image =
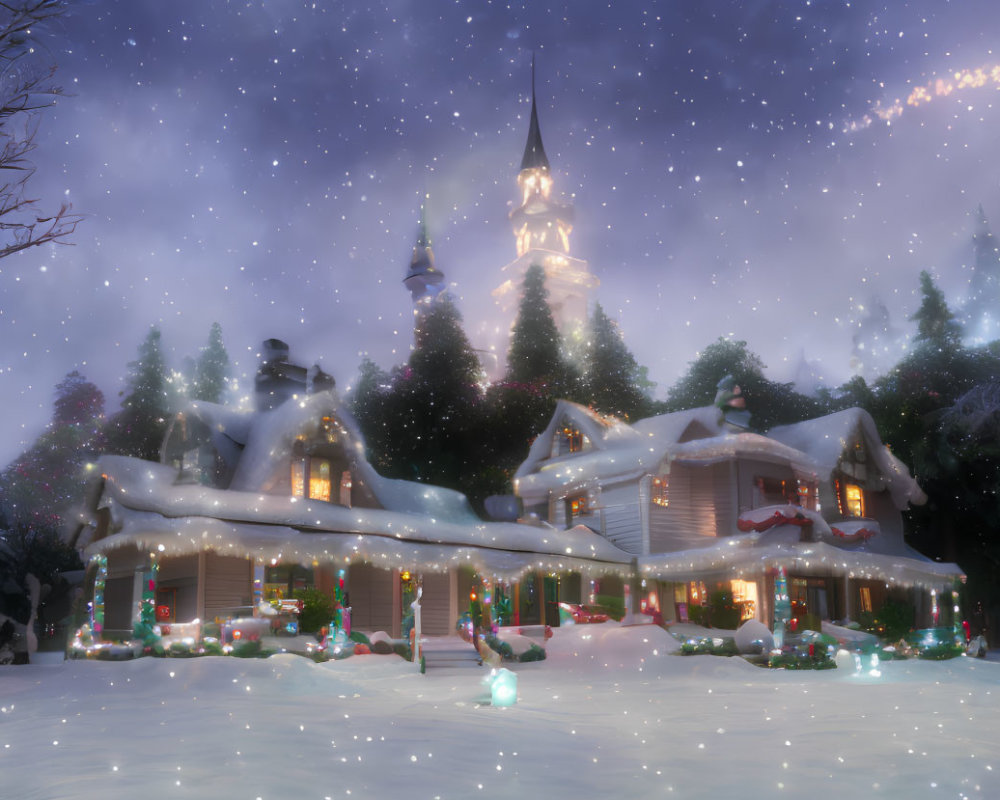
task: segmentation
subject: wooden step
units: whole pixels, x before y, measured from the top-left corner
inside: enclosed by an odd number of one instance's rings
[[[479,657],[471,643],[465,642],[455,637],[422,638],[422,651],[426,669],[457,668],[480,668]]]

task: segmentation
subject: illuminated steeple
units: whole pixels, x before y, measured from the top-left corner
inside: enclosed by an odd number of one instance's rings
[[[530,120],[528,136],[520,167],[521,171],[539,169],[550,170],[550,165],[543,146],[538,118],[535,91],[534,56],[532,56],[532,98]]]
[[[589,271],[587,262],[570,256],[570,236],[573,226],[573,206],[552,197],[553,182],[550,164],[542,142],[535,89],[534,58],[532,68],[531,111],[528,134],[517,180],[522,203],[509,214],[516,241],[517,260],[505,266],[506,280],[492,293],[505,312],[509,312],[516,306],[524,274],[529,266],[536,264],[544,268],[552,315],[564,335],[580,330],[586,324],[588,295],[600,283]]]

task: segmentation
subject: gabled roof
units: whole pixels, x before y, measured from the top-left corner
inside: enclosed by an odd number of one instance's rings
[[[529,503],[554,490],[566,492],[584,488],[596,482],[623,481],[654,471],[680,441],[720,434],[724,430],[721,413],[714,406],[666,414],[640,421],[632,426],[613,418],[603,416],[581,405],[560,399],[547,428],[534,440],[527,458],[515,472],[516,493]],[[567,420],[590,439],[591,448],[585,451],[556,457],[551,456],[553,437]]]
[[[821,478],[828,481],[848,447],[858,435],[862,436],[867,453],[887,481],[892,498],[898,508],[904,509],[908,503],[919,505],[926,502],[926,496],[903,463],[891,453],[881,440],[874,421],[868,412],[860,408],[851,408],[825,416],[791,425],[775,427],[768,432],[769,437],[806,453],[814,459],[819,467]]]
[[[357,478],[364,482],[383,508],[402,512],[425,514],[458,522],[479,521],[464,495],[453,490],[408,481],[389,479],[379,475],[366,459],[362,434],[353,416],[341,406],[334,391],[325,391],[287,401],[274,410],[263,412],[237,411],[212,403],[202,402],[190,404],[188,413],[197,417],[211,429],[223,433],[242,446],[229,488],[236,491],[267,492],[274,476],[288,469],[295,443],[301,435],[307,439],[316,436],[323,417],[334,418],[345,431],[345,445],[352,459]]]

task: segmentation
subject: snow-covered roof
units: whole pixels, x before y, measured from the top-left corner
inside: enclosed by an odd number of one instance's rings
[[[708,407],[666,414],[642,420],[631,426],[616,419],[606,417],[578,404],[562,400],[558,403],[548,426],[534,441],[527,457],[515,474],[516,492],[529,503],[551,491],[569,492],[585,488],[588,484],[628,480],[656,470],[662,461],[693,425],[699,435],[710,435],[722,432],[722,417],[717,408]],[[551,457],[552,439],[565,421],[569,421],[590,440],[590,449],[557,457]]]
[[[230,485],[231,490],[251,492],[267,491],[275,475],[287,473],[297,438],[315,436],[324,417],[334,418],[345,432],[346,446],[353,457],[355,476],[369,488],[381,506],[389,510],[428,515],[456,522],[470,523],[479,521],[464,495],[453,490],[414,482],[384,478],[376,472],[365,457],[363,437],[355,419],[340,403],[334,391],[323,391],[287,401],[274,410],[259,412],[238,412],[216,404],[201,402],[192,404],[188,411],[214,430],[225,431],[227,436],[244,445]]]
[[[891,554],[846,550],[824,541],[806,542],[797,541],[797,527],[794,535],[782,536],[791,526],[782,526],[763,533],[751,533],[710,540],[705,547],[638,557],[640,576],[662,580],[723,579],[755,578],[780,566],[799,573],[845,574],[854,579],[882,580],[887,583],[905,586],[939,587],[964,576],[957,564],[933,562],[906,547],[906,552]]]
[[[589,574],[628,569],[633,557],[583,526],[565,531],[514,523],[459,522],[427,515],[380,509],[353,509],[316,500],[174,483],[175,470],[168,466],[123,456],[103,456],[98,463],[106,484],[99,506],[110,510],[112,534],[91,544],[86,550],[90,555],[129,545],[173,556],[207,550],[261,560],[335,561],[340,563],[363,561],[386,567],[399,566],[435,570],[464,565],[502,577],[515,577],[530,569],[574,570]]]
[[[903,463],[891,453],[881,440],[874,421],[868,412],[860,408],[851,408],[825,416],[790,425],[776,427],[767,432],[769,437],[806,453],[815,460],[820,469],[821,478],[828,481],[858,431],[864,438],[867,452],[887,481],[892,498],[898,508],[903,509],[909,503],[919,505],[926,502],[926,496]]]
[[[701,439],[696,439],[676,445],[671,454],[674,461],[706,463],[743,456],[749,456],[761,460],[792,464],[802,474],[816,474],[817,466],[811,458],[801,451],[764,436],[746,432],[747,433],[727,434]]]

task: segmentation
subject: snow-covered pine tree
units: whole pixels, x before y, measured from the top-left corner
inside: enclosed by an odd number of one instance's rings
[[[929,272],[921,271],[920,278],[922,298],[921,307],[909,318],[917,323],[918,330],[914,340],[920,347],[927,347],[941,351],[948,351],[961,346],[961,328],[948,306],[943,293],[936,285]]]
[[[448,295],[440,295],[422,315],[415,335],[416,343],[406,367],[396,373],[385,403],[384,418],[386,468],[389,476],[419,480],[465,491],[470,478],[477,471],[484,456],[478,438],[481,398],[479,362],[462,327],[460,313]]]
[[[973,262],[969,279],[968,294],[961,308],[962,323],[966,342],[972,345],[977,345],[1000,339],[1000,244],[992,232],[983,208],[980,204],[977,210],[976,228],[973,237]]]
[[[137,360],[128,363],[128,373],[121,410],[110,418],[107,428],[108,452],[133,456],[149,460],[157,460],[170,415],[175,405],[172,388],[168,381],[165,362],[161,349],[161,331],[153,326],[139,347]]]
[[[7,466],[0,477],[0,507],[9,523],[14,526],[58,531],[81,501],[87,478],[85,465],[96,458],[103,445],[101,425],[103,420],[104,397],[98,388],[77,371],[71,371],[56,387],[53,415],[48,427],[28,449]]]
[[[642,376],[640,368],[625,342],[617,323],[606,315],[601,306],[597,303],[590,321],[590,330],[585,355],[585,369],[583,379],[584,397],[599,412],[634,421],[649,415],[651,404],[641,385]]]
[[[214,321],[210,330],[207,345],[201,349],[195,365],[193,384],[190,391],[191,399],[219,403],[224,402],[228,390],[230,374],[230,361],[223,341],[221,325]]]
[[[390,424],[386,418],[386,403],[392,385],[390,376],[366,354],[359,367],[359,374],[349,397],[349,409],[357,421],[365,441],[366,452],[369,462],[381,473],[385,473],[389,463],[387,449],[387,432]]]
[[[545,286],[545,274],[542,266],[532,265],[525,273],[520,304],[513,330],[508,354],[505,381],[509,383],[529,385],[544,389],[546,394],[558,397],[569,397],[575,394],[575,373],[564,356],[562,340],[547,301],[548,292]]]

